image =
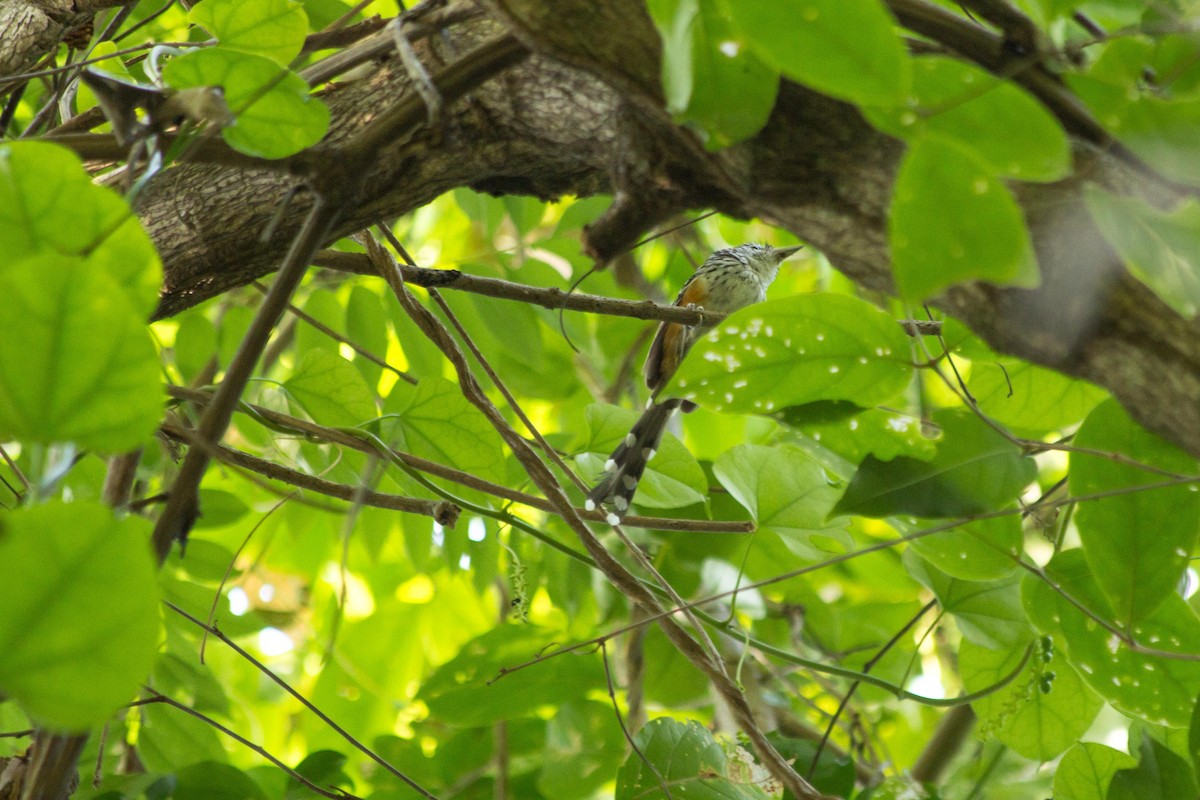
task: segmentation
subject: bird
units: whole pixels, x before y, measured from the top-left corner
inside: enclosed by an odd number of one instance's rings
[[[660,393],[697,339],[711,329],[711,325],[687,325],[664,321],[659,327],[649,349],[643,369],[643,377],[651,395],[644,412],[606,462],[604,475],[586,497],[585,509],[591,511],[607,506],[606,521],[613,526],[619,524],[629,509],[646,466],[658,447],[667,424],[677,409],[686,413],[695,409],[694,404],[681,398],[658,398]],[[722,314],[728,314],[765,299],[767,289],[777,275],[780,264],[804,246],[775,247],[759,243],[749,243],[714,251],[685,283],[674,303],[677,307],[701,309]]]

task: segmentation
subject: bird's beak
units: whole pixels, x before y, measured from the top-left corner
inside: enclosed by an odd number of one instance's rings
[[[772,252],[778,264],[803,248],[803,245],[797,245],[795,246],[777,248],[773,248]]]

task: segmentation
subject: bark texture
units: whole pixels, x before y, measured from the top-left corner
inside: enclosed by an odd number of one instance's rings
[[[769,124],[756,138],[719,153],[707,153],[689,132],[674,125],[664,109],[658,80],[660,43],[642,3],[632,0],[565,0],[551,4],[533,0],[481,0],[489,15],[466,20],[418,45],[427,68],[436,68],[506,30],[517,36],[535,55],[446,109],[438,123],[380,151],[372,175],[336,235],[413,210],[454,187],[547,197],[612,193],[614,204],[586,233],[588,250],[602,261],[620,253],[657,222],[683,209],[714,208],[735,216],[757,216],[791,231],[826,254],[833,264],[862,286],[885,293],[892,289],[887,243],[889,192],[904,146],[870,127],[853,107],[785,82]],[[1086,181],[1162,200],[1168,190],[1111,155],[1078,141],[1075,177],[1057,184],[1015,186],[1030,226],[1044,279],[1037,290],[1016,290],[976,284],[950,289],[937,304],[964,320],[995,348],[1094,382],[1110,389],[1143,425],[1200,456],[1200,324],[1181,318],[1127,274],[1091,222],[1079,192]],[[169,315],[265,274],[279,261],[309,202],[303,191],[292,198],[268,242],[260,238],[297,180],[284,174],[186,163],[161,174],[140,198],[138,211],[159,247],[167,273],[159,315]],[[384,55],[366,79],[330,86],[323,92],[336,121],[326,146],[333,152],[380,109],[411,89],[409,79],[397,60]]]

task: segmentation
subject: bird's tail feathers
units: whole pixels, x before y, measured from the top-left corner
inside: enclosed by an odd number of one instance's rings
[[[586,508],[590,511],[605,505],[611,509],[606,518],[610,524],[618,524],[628,511],[648,461],[652,458],[660,443],[667,424],[673,414],[683,401],[672,398],[649,406],[607,461],[604,476],[587,496]]]

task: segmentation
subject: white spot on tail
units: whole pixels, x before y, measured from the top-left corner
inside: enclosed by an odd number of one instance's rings
[[[590,498],[588,498],[585,503],[585,510],[590,512],[596,510],[596,505],[595,501]]]
[[[606,522],[611,525],[615,526],[620,524],[621,521],[618,515],[610,512],[606,516]]]
[[[632,491],[637,487],[638,480],[630,475],[624,475],[622,478],[622,482],[626,489]]]

